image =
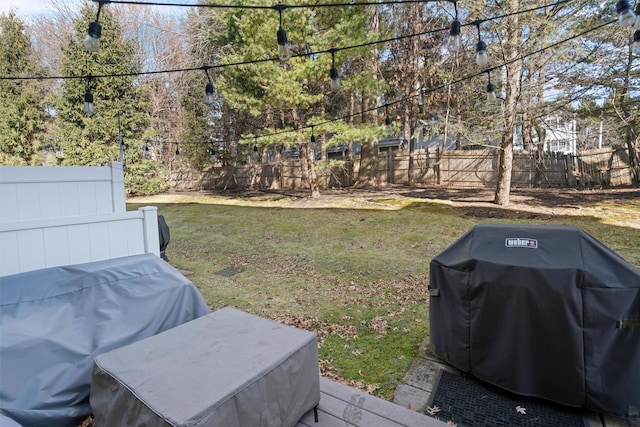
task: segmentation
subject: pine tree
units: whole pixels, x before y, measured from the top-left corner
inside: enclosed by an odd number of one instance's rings
[[[0,80],[0,97],[3,101],[0,105],[0,164],[21,165],[36,165],[42,163],[38,152],[42,146],[44,127],[43,98],[43,83],[26,80]],[[19,77],[40,74],[41,72],[32,57],[31,41],[24,24],[12,13],[0,15],[0,75],[4,77]]]
[[[279,14],[277,10],[217,10],[209,15],[211,25],[203,26],[201,30],[206,36],[200,38],[208,48],[207,58],[214,58],[216,64],[238,63],[270,58],[274,59],[256,64],[226,67],[216,72],[214,82],[221,99],[220,110],[223,126],[234,120],[235,135],[245,135],[247,152],[257,143],[257,148],[274,151],[277,165],[283,147],[299,146],[302,155],[303,177],[313,196],[320,194],[314,168],[316,147],[310,147],[310,132],[286,134],[281,131],[296,129],[348,114],[349,100],[353,93],[361,93],[376,85],[371,69],[365,69],[359,59],[371,55],[371,46],[341,52],[339,48],[370,40],[365,25],[369,17],[364,8],[287,8],[282,11],[282,25],[287,34],[294,56],[286,62],[278,61],[276,55],[277,48],[276,33],[279,27]],[[324,51],[337,48],[333,58],[343,83],[343,90],[333,94],[329,88],[332,59],[331,54],[303,55],[310,52]],[[315,128],[315,135],[336,132],[333,125]],[[276,138],[267,138],[260,135],[278,133]],[[201,58],[203,51],[195,49]],[[280,181],[275,178],[274,186]],[[257,140],[252,135],[260,136]]]
[[[142,134],[148,123],[144,94],[135,75],[142,70],[131,40],[124,40],[122,26],[108,5],[100,10],[99,20],[102,30],[100,49],[94,53],[88,52],[82,44],[88,25],[97,18],[95,4],[84,1],[74,24],[73,32],[67,35],[60,70],[62,75],[70,77],[64,80],[56,105],[56,123],[63,152],[60,162],[64,165],[103,165],[120,159],[120,148],[119,132],[123,137],[124,148],[125,177],[128,193],[144,193],[157,191],[161,182],[160,171],[157,163],[145,157],[145,141]],[[96,114],[88,115],[83,112],[86,91],[92,92]]]

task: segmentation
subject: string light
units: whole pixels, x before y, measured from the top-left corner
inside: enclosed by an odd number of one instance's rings
[[[313,144],[315,144],[316,140],[316,138],[314,134],[314,125],[312,125],[311,128],[311,133],[310,142]]]
[[[388,133],[391,133],[392,129],[392,122],[389,116],[388,109],[388,104],[386,104],[385,107],[385,125]]]
[[[344,47],[304,53],[298,56],[305,56],[314,57],[320,54],[340,51],[359,48],[433,34],[446,30],[446,27],[423,32],[398,36]],[[218,5],[208,4],[181,4],[150,2],[141,3],[127,0],[111,0],[107,3],[144,5],[206,7],[265,9],[273,9],[279,6]],[[162,70],[104,74],[94,75],[93,78],[117,77],[132,77],[202,70],[204,67],[188,67],[190,68],[168,69]],[[556,2],[484,19],[485,22],[497,20],[514,15],[532,12],[567,3],[573,0],[558,0]],[[0,76],[0,80],[51,80],[84,78],[88,76],[68,76],[36,75],[34,76]],[[275,58],[268,57],[260,59],[210,65],[206,66],[207,69],[232,67],[244,65],[250,65],[273,61]],[[402,1],[382,1],[375,4],[418,3],[429,0],[404,0]],[[609,25],[613,22],[610,21],[577,35],[577,37],[596,30],[605,25]],[[310,7],[301,5],[279,5],[283,8]],[[342,4],[329,4],[323,5],[317,4],[313,7],[324,6],[339,6]],[[356,3],[356,5],[368,5],[371,3]],[[570,40],[576,37],[571,37],[561,42],[562,43]],[[436,1],[452,1],[450,0],[432,0]]]
[[[512,63],[523,60],[546,51],[595,31],[601,29],[614,23],[616,21],[606,21],[595,26],[546,46],[542,47],[516,58],[511,59],[493,67],[489,70],[485,70],[461,77],[453,81],[448,82],[426,89],[421,89],[418,94],[407,97],[401,100],[390,103],[384,105],[385,109],[390,105],[418,97],[423,97],[428,94],[444,89],[448,86],[458,84],[472,79],[480,75],[505,66]],[[325,125],[342,120],[379,110],[382,106],[378,106],[363,110],[357,113],[325,120],[312,126]],[[265,137],[272,137],[291,132],[290,130],[281,130],[262,135]],[[387,123],[391,124],[390,119]],[[584,58],[578,61],[582,61]]]
[[[634,33],[633,39],[634,39],[632,47],[632,52],[636,57],[640,57],[640,30],[636,30]]]
[[[208,73],[208,67],[204,67],[204,70],[208,80],[208,82],[205,89],[205,94],[203,98],[203,102],[208,105],[212,105],[214,102],[213,89],[213,85],[210,77]]]
[[[273,7],[279,12],[279,28],[277,32],[277,42],[278,46],[277,53],[280,60],[284,62],[288,61],[291,57],[291,52],[289,44],[287,38],[286,31],[282,27],[282,12],[285,6],[280,4]]]
[[[491,72],[487,71],[488,81],[488,83],[486,87],[486,95],[487,103],[492,103],[496,101],[497,97],[495,93],[495,88],[493,84],[492,85],[490,77],[490,73]]]
[[[85,100],[83,108],[83,112],[89,116],[94,114],[95,110],[93,102],[93,96],[90,89],[88,87],[87,89],[84,98]]]
[[[636,15],[632,9],[628,1],[626,0],[619,0],[616,4],[616,9],[619,18],[618,21],[621,27],[630,27],[634,26],[636,19]]]
[[[98,9],[96,17],[96,20],[89,25],[88,32],[83,41],[83,45],[87,51],[94,53],[99,51],[100,47],[101,27],[99,21],[99,17],[101,9],[105,1],[99,1]]]
[[[476,22],[475,24],[477,28],[478,34],[478,41],[476,45],[476,64],[481,67],[485,67],[488,63],[487,46],[485,42],[481,39],[480,28],[480,22]]]
[[[85,101],[83,107],[83,112],[88,115],[90,116],[94,114],[95,110],[95,108],[93,102],[94,101],[90,86],[92,77],[90,75],[87,79],[87,86],[84,98]]]
[[[179,147],[179,143],[176,143],[176,146],[175,155],[178,156],[180,155]]]
[[[458,18],[457,2],[453,1],[454,6],[455,10],[455,17],[454,21],[450,25],[449,35],[447,43],[447,47],[450,52],[455,52],[460,49],[461,43],[461,39],[460,35],[461,29],[461,23]]]
[[[403,39],[441,31],[445,29],[440,29],[417,34],[405,35],[386,40],[381,40],[370,42],[355,46],[351,46],[323,51],[305,53],[304,56],[309,56],[316,55],[320,53],[333,53],[339,50],[361,47],[372,44],[383,43],[390,41],[395,41]],[[148,74],[157,74],[175,72],[182,72],[195,70],[196,68],[153,71],[130,73],[115,74],[92,76],[95,77],[107,77],[134,76]],[[0,80],[55,79],[61,79],[84,78],[80,76],[44,76],[22,77],[4,77],[0,76]],[[571,0],[560,0],[552,4],[539,6],[535,8],[513,12],[509,14],[494,17],[483,20],[488,21],[496,20],[511,15],[530,12],[543,8],[569,2]],[[234,6],[225,5],[219,7],[225,7],[275,9],[279,11],[280,17],[280,29],[282,29],[281,23],[282,19],[282,10],[289,7],[305,7],[300,5],[294,6],[288,6],[280,4],[276,6],[258,7],[238,5]],[[452,23],[450,29],[450,34],[455,34],[459,35],[462,25],[458,19],[457,3],[453,0],[448,0],[454,3],[456,18]],[[248,64],[271,61],[272,57],[258,60],[236,63],[220,64],[206,67],[205,71],[210,68],[214,68]],[[549,48],[595,30],[613,22],[609,21],[589,30],[547,47]],[[92,0],[99,2],[99,7],[98,14],[103,3],[117,3],[140,4],[153,4],[147,2],[143,3],[111,1],[99,0]],[[526,57],[540,52],[546,48],[531,53]],[[89,97],[92,99],[93,97],[88,88]],[[378,4],[395,3],[397,2],[383,2]],[[404,3],[411,2],[406,0],[398,3]],[[175,4],[160,4],[165,5],[175,6]],[[209,4],[208,6],[218,7],[219,6]],[[388,117],[384,122],[390,121]],[[200,5],[189,5],[197,7]],[[358,3],[359,6],[365,3]],[[338,6],[336,3],[331,6]],[[639,4],[636,9],[640,8]],[[634,42],[636,37],[634,34]],[[201,67],[196,69],[203,69]]]
[[[341,83],[338,72],[335,66],[335,49],[330,49],[332,65],[330,71],[330,87],[331,91],[335,93],[339,91],[341,87]]]

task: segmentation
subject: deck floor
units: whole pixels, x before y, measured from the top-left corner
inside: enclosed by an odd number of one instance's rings
[[[300,420],[296,427],[346,427],[350,426],[383,427],[436,427],[447,426],[447,424],[417,412],[411,410],[325,378],[320,378],[321,399],[318,408],[318,422],[314,422],[314,414],[311,410]]]

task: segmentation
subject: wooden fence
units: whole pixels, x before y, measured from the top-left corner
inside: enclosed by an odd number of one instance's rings
[[[633,176],[630,164],[629,154],[627,150],[621,147],[608,147],[603,149],[591,150],[582,152],[575,158],[574,165],[575,171],[579,184],[586,187],[599,186],[613,186],[630,185],[633,181]]]
[[[437,150],[420,150],[410,153],[403,151],[386,151],[379,153],[375,163],[376,173],[376,184],[381,186],[393,184],[426,186],[437,185],[461,188],[493,187],[497,184],[499,159],[497,150],[470,150],[444,151]],[[513,160],[512,187],[568,187],[602,185],[616,186],[632,184],[633,177],[627,152],[619,147],[581,152],[577,156],[558,153],[545,153],[538,158],[535,153],[515,152]],[[239,165],[232,167],[212,167],[202,172],[186,171],[174,171],[169,178],[171,183],[176,190],[209,189],[241,189],[245,188],[262,189],[274,188],[289,189],[301,189],[305,187],[300,159],[292,159],[278,163]],[[359,172],[360,160],[357,155],[352,161],[348,160],[341,166],[315,168],[321,188],[348,187],[356,183]]]

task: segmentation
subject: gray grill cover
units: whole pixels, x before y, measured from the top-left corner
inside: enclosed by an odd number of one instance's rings
[[[193,284],[167,263],[153,255],[147,254],[71,266],[50,268],[0,277],[0,425],[3,425],[3,415],[27,426],[74,426],[91,414],[89,398],[93,360],[96,355],[134,342],[182,324],[211,312]]]
[[[319,403],[320,396],[317,340],[315,333],[296,329],[228,307],[166,332],[96,357],[92,383],[91,402],[97,427],[158,426],[255,427],[292,427],[307,412]]]
[[[475,227],[430,262],[430,338],[435,353],[459,369],[515,393],[543,398],[567,405],[587,408],[623,416],[637,416],[640,409],[640,272],[607,247],[580,229],[569,226],[530,226],[483,224]]]

